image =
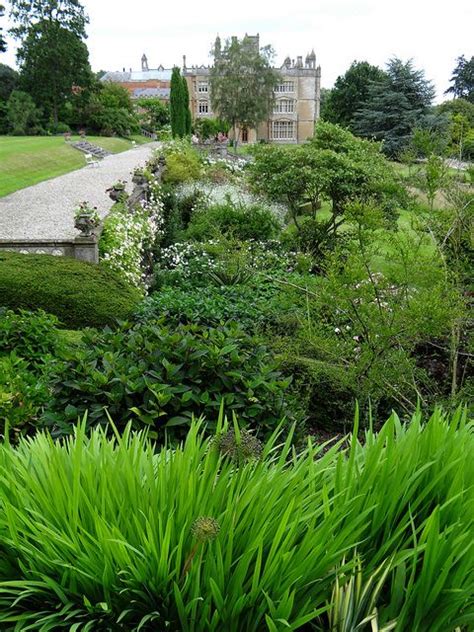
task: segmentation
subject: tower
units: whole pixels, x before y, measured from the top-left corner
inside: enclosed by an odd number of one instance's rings
[[[141,60],[142,71],[145,72],[149,70],[147,57],[144,53]]]

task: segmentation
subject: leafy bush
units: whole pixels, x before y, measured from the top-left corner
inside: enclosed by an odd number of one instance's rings
[[[213,283],[210,274],[222,271],[237,272],[241,270],[246,271],[253,277],[255,272],[262,272],[283,278],[293,271],[308,272],[312,264],[310,257],[298,252],[290,251],[278,241],[253,241],[241,242],[237,240],[222,237],[218,240],[211,240],[201,243],[190,242],[176,243],[161,251],[155,270],[155,287],[161,287],[165,285],[172,285],[190,289],[190,285],[200,287]]]
[[[61,340],[57,332],[58,321],[56,317],[46,313],[42,309],[32,313],[22,310],[18,313],[7,310],[0,314],[0,356],[9,354],[14,351],[19,356],[36,364],[43,364],[53,355],[57,353],[61,344]]]
[[[193,414],[207,414],[211,423],[222,402],[240,415],[243,422],[263,433],[273,429],[286,413],[284,393],[289,381],[282,379],[271,356],[265,347],[235,327],[206,328],[188,325],[150,323],[113,331],[106,329],[102,332],[88,331],[84,333],[82,346],[73,352],[54,381],[54,403],[45,418],[57,433],[68,433],[80,414],[88,411],[88,427],[96,424],[107,425],[109,414],[121,430],[130,419],[136,428],[149,427],[152,431],[151,436],[163,439],[166,433],[179,439],[187,433]]]
[[[376,630],[395,622],[398,632],[443,632],[474,628],[473,550],[474,506],[473,427],[459,412],[448,420],[438,412],[424,425],[418,413],[405,427],[394,414],[378,434],[368,431],[361,446],[355,431],[350,449],[341,454],[337,446],[326,452],[310,443],[299,455],[273,437],[261,450],[251,435],[240,433],[240,437],[219,422],[216,440],[203,440],[199,424],[193,424],[184,444],[173,451],[164,446],[158,454],[142,434],[110,440],[97,431],[87,440],[82,426],[68,442],[54,442],[42,434],[18,446],[0,445],[0,537],[2,553],[0,568],[0,621],[5,629],[124,631],[250,632],[307,629],[323,632],[340,616],[337,631],[361,628],[367,615]],[[351,594],[354,581],[375,599],[364,607]],[[371,591],[374,576],[381,586]]]
[[[117,319],[125,320],[133,312],[141,294],[133,288],[116,273],[105,267],[81,262],[74,259],[44,255],[26,255],[8,252],[0,252],[0,304],[14,310],[24,309],[31,310],[41,309],[56,316],[63,324],[71,328],[79,328],[89,326],[101,326],[115,323]]]
[[[19,357],[13,351],[9,355],[0,355],[0,435],[5,438],[7,431],[6,425],[8,421],[8,433],[10,440],[15,441],[19,435],[24,434],[37,427],[38,421],[51,396],[48,384],[53,364],[45,364],[33,367],[25,360]],[[52,357],[47,355],[45,360]]]
[[[197,152],[185,141],[173,141],[166,145],[163,149],[166,160],[166,169],[163,175],[163,181],[166,183],[177,184],[199,179],[202,171],[201,161]]]
[[[146,299],[139,307],[138,316],[140,320],[149,320],[163,318],[167,321],[172,320],[183,323],[206,325],[214,325],[231,321],[238,323],[244,330],[249,331],[257,329],[266,323],[272,316],[269,302],[278,291],[274,286],[268,283],[259,283],[253,282],[250,284],[222,286],[208,285],[194,292],[192,287],[184,284],[180,287],[166,286]]]
[[[228,198],[226,203],[213,206],[203,210],[199,209],[192,214],[190,222],[186,232],[186,238],[202,241],[221,235],[231,236],[239,240],[267,240],[276,237],[281,230],[281,226],[270,209],[256,205],[249,206],[238,203],[234,203]]]

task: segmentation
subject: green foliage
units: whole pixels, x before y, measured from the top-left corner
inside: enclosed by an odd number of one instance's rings
[[[234,129],[234,143],[238,142],[236,130],[244,128],[257,128],[258,124],[269,118],[273,105],[273,90],[279,79],[279,73],[273,69],[271,63],[274,54],[270,46],[259,49],[251,37],[245,36],[241,41],[236,38],[227,39],[222,49],[219,37],[213,49],[214,62],[210,72],[210,95],[213,110]]]
[[[473,424],[459,411],[449,419],[437,411],[425,424],[418,412],[406,426],[394,414],[377,434],[368,430],[360,444],[355,430],[350,447],[341,452],[340,444],[325,452],[311,441],[298,453],[273,435],[259,456],[244,462],[233,459],[229,450],[222,450],[222,437],[231,437],[239,447],[249,439],[235,425],[233,438],[228,425],[219,420],[217,440],[203,440],[202,426],[194,422],[184,443],[173,450],[166,446],[159,451],[141,434],[108,439],[98,430],[86,439],[83,425],[64,444],[41,435],[16,447],[0,445],[0,537],[3,555],[0,567],[0,621],[5,629],[127,631],[166,629],[176,632],[251,632],[305,629],[309,625],[318,632],[327,631],[337,621],[337,630],[354,630],[356,610],[362,615],[364,593],[369,590],[368,611],[375,630],[386,630],[395,619],[398,632],[445,632],[474,626],[474,592],[472,580],[474,515]]]
[[[0,434],[3,440],[8,436],[11,441],[15,442],[20,435],[26,434],[39,427],[39,420],[44,408],[50,399],[51,395],[48,383],[51,371],[52,365],[45,364],[39,365],[35,368],[31,367],[29,362],[19,357],[15,352],[5,355],[0,352]],[[43,357],[45,361],[51,360],[51,356],[47,355]]]
[[[457,58],[457,64],[453,71],[450,81],[452,85],[444,92],[453,94],[453,97],[465,99],[474,105],[474,55],[468,61],[463,54]]]
[[[205,140],[212,139],[220,133],[228,134],[230,127],[228,123],[217,118],[197,118],[194,124],[194,128],[200,139]]]
[[[3,36],[3,27],[0,27],[0,53],[5,52],[6,52],[7,48],[7,44],[6,41]],[[6,8],[2,5],[0,5],[0,18],[3,18],[4,13]]]
[[[355,115],[353,128],[355,132],[365,137],[372,138],[383,142],[383,150],[389,157],[397,157],[403,150],[409,142],[413,129],[418,126],[422,118],[426,114],[434,96],[434,89],[431,83],[425,79],[423,70],[414,70],[411,60],[405,63],[395,57],[388,62],[385,76],[370,86],[367,98]]]
[[[120,430],[131,420],[135,428],[149,427],[152,437],[162,440],[166,437],[183,438],[187,433],[193,415],[207,414],[210,429],[223,401],[226,408],[239,414],[243,422],[263,434],[273,429],[286,413],[284,393],[288,383],[276,369],[275,362],[265,347],[235,327],[219,327],[213,328],[152,322],[114,331],[106,329],[102,332],[86,331],[83,337],[83,347],[73,353],[54,381],[54,403],[45,417],[57,433],[68,433],[79,416],[88,411],[87,422],[89,428],[97,424],[108,426],[109,414]]]
[[[184,143],[177,146],[173,145],[165,149],[166,163],[166,169],[163,176],[164,183],[177,184],[199,179],[202,172],[202,168],[200,158],[197,152],[192,148],[190,144]]]
[[[369,90],[372,82],[379,82],[383,80],[385,74],[378,66],[374,66],[365,61],[361,62],[354,61],[344,75],[339,76],[336,80],[334,87],[329,93],[324,103],[321,107],[321,116],[323,120],[343,126],[351,128],[353,119],[355,114],[365,103],[369,95]]]
[[[18,73],[12,68],[4,64],[0,64],[0,101],[7,101],[11,94],[13,90],[17,88],[19,79]]]
[[[186,134],[186,110],[184,106],[184,101],[185,97],[184,92],[183,79],[181,76],[179,68],[175,66],[173,69],[170,86],[171,86],[170,97],[170,113],[172,136],[174,137],[183,138]]]
[[[321,236],[321,244],[332,239],[338,227],[343,223],[346,209],[356,201],[379,205],[388,220],[393,220],[399,203],[404,200],[403,191],[392,168],[383,157],[377,144],[356,138],[350,132],[330,123],[321,122],[317,124],[315,136],[311,142],[295,148],[272,146],[259,146],[254,149],[255,160],[248,168],[250,181],[254,189],[266,193],[271,199],[285,201],[288,205],[297,229],[301,230],[299,217],[305,205],[309,205],[315,218],[318,214],[323,199],[331,202],[331,219],[324,224],[326,234]]]
[[[381,246],[380,235],[375,239],[378,229],[364,223],[373,221],[370,211],[366,216],[361,216],[353,238],[345,245],[343,258],[338,251],[326,259],[325,276],[310,278],[292,279],[288,287],[274,302],[283,311],[291,308],[297,319],[295,327],[272,343],[282,353],[288,366],[285,373],[296,376],[294,382],[312,425],[323,419],[345,423],[350,421],[350,406],[355,396],[365,409],[371,406],[375,414],[387,414],[394,408],[411,412],[420,400],[429,405],[439,397],[447,397],[449,390],[449,365],[445,366],[441,375],[432,372],[431,362],[421,354],[422,346],[447,338],[464,311],[461,293],[448,283],[438,257],[423,250],[423,240],[395,234],[385,236],[385,245]],[[379,257],[386,257],[389,251],[391,265],[382,274],[374,269]]]
[[[184,128],[185,132],[185,136],[190,136],[192,131],[192,117],[189,105],[189,91],[187,81],[183,75],[182,79],[183,85],[183,92],[182,96],[183,100],[183,104],[185,124]]]
[[[126,137],[138,130],[138,121],[133,106],[129,92],[121,85],[110,82],[101,85],[100,90],[92,96],[87,115],[89,125],[94,129],[105,135],[117,135]]]
[[[54,124],[58,123],[59,110],[70,97],[75,89],[87,86],[91,80],[88,49],[82,38],[64,27],[58,22],[45,19],[31,26],[17,53],[17,57],[21,72],[20,78],[22,88],[31,95],[35,102],[43,108],[47,120],[52,119]]]
[[[9,310],[0,313],[0,356],[12,352],[34,364],[42,364],[58,353],[61,342],[56,329],[58,322],[56,317],[41,310],[31,313],[21,309],[19,313]]]
[[[170,121],[170,116],[169,107],[163,103],[159,98],[142,98],[137,100],[137,105],[140,111],[141,125],[143,128],[150,132],[156,132],[166,126]]]
[[[101,326],[115,323],[117,319],[125,319],[133,312],[141,294],[131,287],[115,273],[105,267],[81,262],[73,259],[42,255],[25,255],[7,252],[0,252],[0,293],[2,305],[15,310],[22,309],[34,310],[42,309],[56,316],[62,324],[72,328],[79,328],[89,326]]]
[[[82,5],[79,0],[63,0],[59,3],[55,0],[11,0],[10,5],[10,16],[15,25],[11,30],[12,34],[19,38],[21,38],[29,33],[31,26],[47,20],[52,24],[58,25],[81,38],[86,38],[86,33],[85,28],[89,21]]]
[[[185,234],[187,238],[202,241],[222,235],[244,241],[249,240],[268,240],[277,236],[281,229],[280,224],[270,209],[257,205],[247,205],[240,203],[233,203],[229,197],[225,203],[213,205],[204,209],[198,209],[193,213]]]
[[[8,122],[13,134],[16,135],[24,135],[28,133],[33,133],[37,131],[40,117],[40,112],[29,94],[18,90],[13,90],[11,93],[6,105]]]
[[[163,318],[165,322],[174,321],[183,323],[210,326],[215,326],[221,323],[235,322],[246,331],[255,331],[263,327],[273,317],[271,299],[278,293],[277,288],[271,284],[257,281],[253,278],[252,283],[229,285],[221,285],[211,284],[201,287],[197,292],[191,284],[182,283],[179,287],[169,286],[164,286],[159,291],[152,294],[139,306],[138,319],[146,321]]]

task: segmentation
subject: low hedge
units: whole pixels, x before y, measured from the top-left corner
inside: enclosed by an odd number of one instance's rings
[[[71,258],[45,255],[26,255],[9,252],[0,252],[0,305],[15,310],[23,309],[32,310],[41,309],[56,316],[62,324],[69,328],[76,329],[88,326],[99,327],[126,319],[134,311],[141,296],[139,291],[129,285],[119,275],[108,268],[75,260]]]

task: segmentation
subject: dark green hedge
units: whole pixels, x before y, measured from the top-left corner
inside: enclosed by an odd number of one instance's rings
[[[40,309],[57,316],[64,326],[74,329],[90,326],[99,327],[114,323],[117,319],[126,320],[134,310],[140,298],[140,293],[128,284],[119,276],[108,268],[75,260],[71,258],[42,255],[25,255],[9,252],[0,252],[0,305],[14,310],[23,309],[35,310]]]

